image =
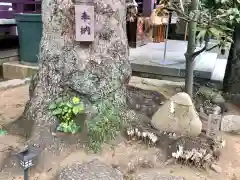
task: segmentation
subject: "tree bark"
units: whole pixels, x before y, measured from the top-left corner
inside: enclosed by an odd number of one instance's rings
[[[186,57],[186,69],[185,84],[185,92],[191,97],[193,96],[193,92],[194,76],[194,62],[190,57]]]
[[[42,0],[42,11],[43,33],[40,46],[39,69],[38,73],[34,76],[29,89],[30,95],[30,99],[27,104],[20,123],[18,123],[24,130],[25,134],[29,139],[28,143],[30,147],[39,154],[37,167],[39,171],[43,171],[47,170],[53,166],[54,161],[48,158],[55,157],[55,160],[62,160],[58,153],[65,151],[66,156],[69,151],[69,144],[77,144],[78,137],[72,136],[66,141],[62,141],[52,135],[52,131],[54,131],[57,125],[57,121],[47,110],[48,104],[58,97],[65,93],[70,94],[72,93],[83,99],[86,107],[86,113],[94,114],[91,107],[105,100],[109,101],[116,107],[125,107],[126,103],[126,85],[131,75],[131,67],[129,59],[129,53],[126,34],[126,17],[125,0],[94,0],[95,14],[95,40],[91,44],[75,42],[75,25],[74,6],[70,0]]]
[[[239,35],[240,29],[240,24],[236,24],[233,35],[233,39],[234,43],[232,43],[230,50],[226,68],[225,73],[223,85],[224,87],[224,91],[227,92],[235,94],[237,93],[237,94],[239,93],[240,83],[240,33]]]
[[[186,59],[186,67],[185,88],[185,92],[189,94],[190,97],[192,97],[193,91],[193,80],[194,76],[193,72],[194,68],[194,60],[192,57],[196,47],[196,32],[197,24],[195,21],[191,21],[188,26],[188,42],[187,51],[185,55]],[[198,10],[198,0],[192,0],[191,2],[189,11],[190,13],[195,11]],[[194,18],[197,19],[197,17]]]

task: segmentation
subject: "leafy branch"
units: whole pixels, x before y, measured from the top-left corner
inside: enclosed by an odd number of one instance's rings
[[[170,3],[160,4],[157,8],[158,15],[162,11],[170,13],[175,12],[179,19],[183,20],[188,23],[189,22],[197,22],[198,31],[198,35],[195,40],[202,42],[205,41],[205,44],[203,48],[197,51],[190,55],[193,60],[200,54],[205,51],[209,51],[217,47],[221,48],[225,48],[227,43],[232,43],[233,23],[240,23],[240,12],[238,8],[240,4],[240,0],[232,1],[234,0],[200,0],[198,6],[198,10],[192,11],[188,13],[184,10],[183,6],[188,7],[190,4],[185,4],[183,5],[181,0],[177,3]],[[208,49],[209,38],[213,38],[217,40],[217,44]]]

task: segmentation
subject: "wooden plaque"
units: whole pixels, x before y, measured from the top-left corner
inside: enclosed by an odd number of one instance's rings
[[[75,15],[76,33],[76,41],[94,41],[94,7],[93,5],[89,5],[83,4],[81,5],[75,5]]]

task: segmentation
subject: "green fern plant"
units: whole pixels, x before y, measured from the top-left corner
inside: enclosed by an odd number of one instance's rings
[[[124,124],[117,109],[111,104],[107,102],[104,102],[99,105],[98,110],[99,114],[93,119],[87,122],[88,135],[89,139],[89,149],[96,153],[100,151],[101,149],[101,145],[110,141],[114,139],[121,130]]]

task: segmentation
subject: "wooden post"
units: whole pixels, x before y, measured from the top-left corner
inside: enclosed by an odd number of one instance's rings
[[[162,25],[154,25],[153,28],[153,42],[160,43],[160,42],[164,42],[164,38],[165,40],[164,36],[165,32],[163,31],[165,31],[165,27],[164,24],[160,24]]]

